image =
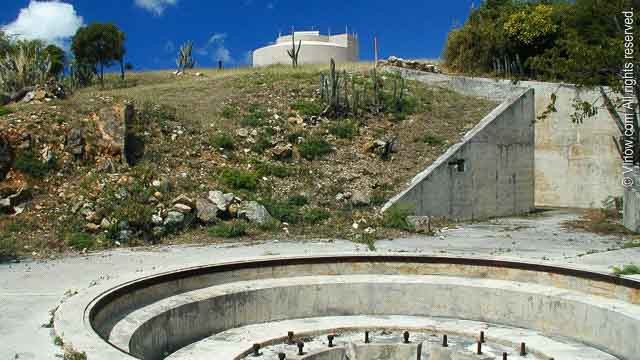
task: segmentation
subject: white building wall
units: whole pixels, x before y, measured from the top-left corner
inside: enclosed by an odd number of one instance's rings
[[[296,47],[302,40],[298,62],[300,65],[309,64],[328,64],[332,58],[338,63],[351,62],[359,61],[359,49],[357,37],[351,34],[344,34],[332,36],[319,35],[319,32],[296,32],[295,37]],[[287,53],[292,47],[292,42],[291,35],[278,37],[275,44],[258,49],[253,52],[253,67],[266,66],[276,64],[291,64],[291,59]]]

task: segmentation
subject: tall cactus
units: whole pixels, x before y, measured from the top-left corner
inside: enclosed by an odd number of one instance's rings
[[[292,29],[292,47],[289,51],[288,49],[287,52],[289,56],[292,60],[292,64],[294,68],[298,66],[298,60],[301,47],[301,43],[302,41],[300,40],[296,48],[295,35],[295,33]]]
[[[193,69],[196,63],[192,55],[193,49],[193,41],[188,41],[182,45],[180,49],[176,60],[176,64],[178,68],[178,72],[183,72],[187,69]]]

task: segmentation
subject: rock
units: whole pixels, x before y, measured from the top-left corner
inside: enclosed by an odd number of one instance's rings
[[[185,205],[191,208],[195,208],[195,203],[192,199],[187,196],[183,194],[182,194],[177,197],[170,202],[174,205],[179,204]]]
[[[80,127],[71,129],[67,135],[66,143],[68,151],[77,159],[75,160],[81,159],[84,153],[85,147],[85,141],[83,131]]]
[[[169,178],[165,177],[160,177],[160,178],[153,181],[152,185],[160,191],[166,193],[170,191],[172,186],[171,187],[171,182]]]
[[[118,240],[123,243],[124,243],[128,242],[132,234],[130,230],[120,230],[118,234]]]
[[[85,223],[85,228],[88,232],[95,233],[99,231],[101,227],[100,225],[92,223],[87,223],[86,225]]]
[[[164,227],[160,226],[154,226],[152,230],[152,234],[155,238],[159,238],[165,235],[166,231],[166,230]]]
[[[210,191],[208,195],[208,200],[218,207],[219,210],[224,212],[228,211],[229,207],[234,199],[234,194],[225,194],[220,191]]]
[[[24,97],[22,99],[23,102],[27,103],[33,101],[35,97],[35,91],[31,91],[27,93],[26,93]]]
[[[144,142],[138,132],[141,130],[137,128],[135,110],[132,104],[121,104],[100,110],[96,118],[96,124],[98,132],[101,137],[101,148],[107,153],[113,156],[120,155],[126,164],[133,166],[141,159],[144,154]]]
[[[211,224],[216,222],[218,214],[220,210],[217,206],[207,199],[200,198],[196,200],[196,208],[197,216],[198,220],[205,224]]]
[[[164,221],[164,225],[170,228],[174,228],[178,227],[184,222],[185,218],[184,214],[180,212],[176,211],[169,211]]]
[[[257,202],[253,201],[249,201],[242,204],[238,212],[238,218],[244,219],[258,224],[263,225],[271,221],[273,221],[273,217],[269,213],[265,207]]]
[[[100,227],[103,229],[107,229],[111,227],[112,225],[111,221],[108,220],[110,219],[104,218],[103,218],[100,224]]]
[[[34,100],[38,100],[40,101],[44,100],[47,96],[47,92],[43,89],[38,89],[33,92],[34,94]]]
[[[173,206],[173,209],[183,214],[187,214],[191,213],[192,209],[190,206],[178,203]]]
[[[249,136],[249,132],[248,130],[244,128],[241,128],[236,131],[236,136],[237,134],[240,138],[241,137],[245,138]]]
[[[8,140],[4,137],[0,135],[0,181],[4,180],[9,172],[13,163],[14,153],[12,148]]]
[[[278,144],[271,150],[274,158],[280,160],[284,160],[289,159],[292,157],[293,153],[293,148],[292,144]]]
[[[0,199],[0,213],[14,213],[15,211],[14,207],[16,207],[29,199],[31,195],[30,191],[24,188],[20,188],[18,191],[4,198]]]
[[[233,218],[237,218],[240,209],[240,205],[237,203],[231,203],[228,208],[228,212],[230,217]]]
[[[152,225],[153,224],[158,226],[163,224],[163,220],[162,216],[161,216],[157,214],[153,214],[151,218]]]
[[[355,206],[366,206],[370,205],[371,201],[371,198],[369,194],[362,191],[355,190],[353,193],[350,200],[352,205]]]
[[[408,216],[406,219],[408,224],[415,228],[416,230],[421,231],[431,231],[430,217],[428,216]]]

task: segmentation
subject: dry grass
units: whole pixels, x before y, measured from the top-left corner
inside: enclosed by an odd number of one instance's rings
[[[628,235],[633,234],[620,223],[620,216],[617,210],[613,209],[592,209],[590,210],[586,210],[584,214],[580,219],[576,220],[567,221],[563,224],[566,228],[579,230],[602,235]]]

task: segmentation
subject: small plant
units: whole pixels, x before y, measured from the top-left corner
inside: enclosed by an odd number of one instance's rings
[[[288,203],[279,202],[275,201],[266,201],[264,205],[272,216],[278,220],[284,223],[292,224],[296,224],[300,222],[302,218],[297,207]]]
[[[612,269],[613,273],[617,276],[630,275],[636,275],[640,274],[640,266],[633,264],[629,265],[624,265],[622,268],[618,267],[613,267]]]
[[[347,139],[351,139],[355,137],[358,133],[358,125],[355,121],[349,120],[343,120],[337,122],[333,124],[329,127],[329,133],[338,137],[339,138]]]
[[[248,227],[245,223],[237,220],[226,223],[221,223],[212,227],[208,231],[210,235],[215,237],[230,238],[234,238],[241,237],[247,235],[247,231]]]
[[[255,105],[250,107],[248,114],[240,121],[241,126],[258,127],[263,125],[265,117],[264,111]]]
[[[14,112],[12,109],[6,107],[0,106],[0,116],[4,116],[10,114]]]
[[[291,176],[293,172],[291,169],[286,166],[272,163],[262,162],[264,163],[259,163],[255,165],[256,170],[259,175],[263,177],[270,176],[274,176],[280,178],[285,178]]]
[[[66,241],[67,245],[77,250],[92,249],[95,245],[95,239],[90,235],[85,233],[75,232],[77,233],[72,233],[68,235]]]
[[[64,344],[63,340],[60,336],[56,335],[54,339],[54,345],[61,347],[65,345]]]
[[[214,136],[211,140],[211,142],[212,146],[218,149],[229,150],[233,150],[235,147],[235,139],[230,135],[226,133],[218,133],[218,134]]]
[[[430,146],[439,146],[445,143],[445,139],[439,136],[431,134],[427,134],[422,137],[417,139],[417,140],[426,144]]]
[[[315,225],[327,220],[331,217],[331,214],[326,210],[318,208],[314,208],[308,210],[303,213],[302,217],[304,222],[308,224]]]
[[[288,204],[295,206],[299,206],[299,207],[307,205],[309,202],[307,197],[303,195],[299,194],[300,195],[293,195],[288,198]]]
[[[63,356],[63,360],[87,360],[87,356],[85,352],[79,352],[69,347],[65,347]]]
[[[54,155],[49,161],[44,162],[40,159],[32,152],[25,152],[18,155],[15,161],[15,168],[33,177],[38,178],[42,178],[46,176],[50,171],[54,170],[57,166],[57,160]]]
[[[407,231],[413,231],[416,229],[408,222],[407,217],[414,214],[414,210],[413,206],[407,205],[394,205],[385,212],[383,218],[383,225],[388,228],[397,229]]]
[[[251,146],[251,150],[259,154],[260,154],[273,147],[272,138],[267,134],[263,132],[263,133],[258,134],[260,135],[255,139],[255,143]]]
[[[235,118],[238,114],[238,108],[234,106],[225,106],[222,111],[222,117],[227,119],[231,119]]]
[[[325,140],[321,137],[317,136],[311,136],[304,140],[299,146],[299,151],[301,156],[306,159],[311,161],[321,157],[328,154],[332,152],[332,148],[330,144]]]
[[[301,42],[300,40],[298,44],[296,47],[295,37],[295,33],[293,29],[292,30],[292,48],[288,50],[287,51],[287,55],[288,54],[292,61],[292,65],[295,69],[298,65],[299,53],[300,53],[302,40]]]
[[[16,257],[18,253],[18,248],[15,239],[11,236],[3,235],[5,234],[0,234],[0,262],[6,259],[12,259]]]
[[[258,181],[258,176],[256,173],[237,169],[225,169],[222,173],[220,177],[222,182],[233,189],[254,191],[257,187]]]
[[[195,67],[196,62],[192,55],[193,49],[193,41],[188,41],[182,45],[180,49],[176,60],[176,64],[179,72],[183,72],[188,69],[191,69]]]
[[[305,116],[317,116],[321,115],[325,107],[320,103],[316,101],[298,100],[291,105],[291,109],[297,111],[301,114]]]

